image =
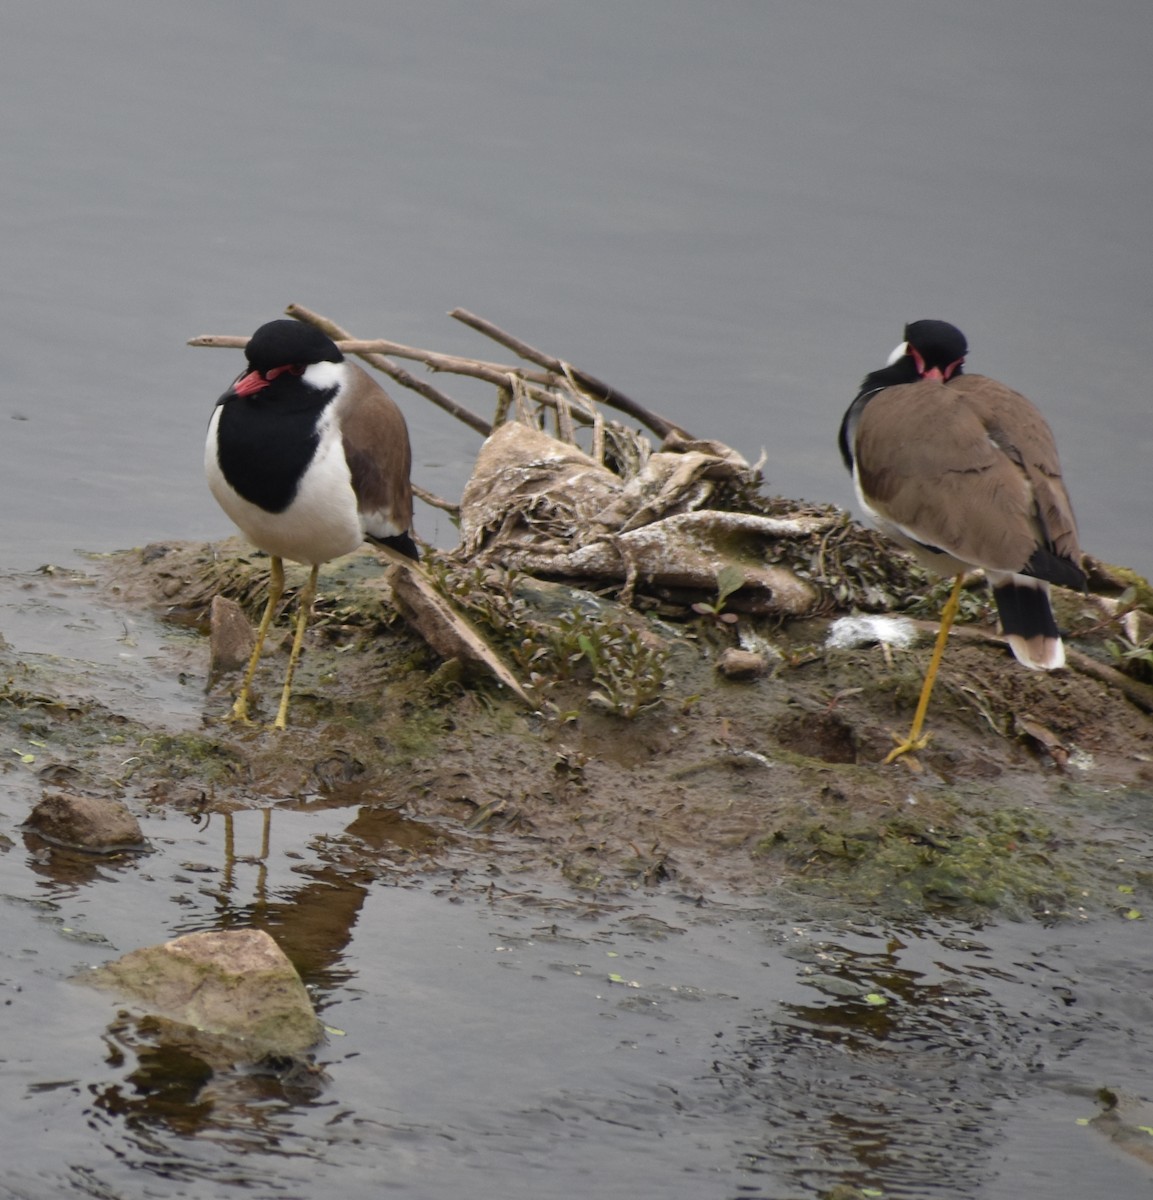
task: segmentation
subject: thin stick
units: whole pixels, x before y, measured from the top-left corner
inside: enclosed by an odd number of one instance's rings
[[[519,356],[563,377],[570,379],[576,387],[592,395],[600,401],[638,420],[663,439],[675,430],[687,438],[691,436],[678,425],[648,410],[638,403],[595,377],[545,353],[523,342],[486,320],[464,309],[458,308],[451,311],[449,315],[512,350]]]
[[[376,353],[422,362],[434,372],[443,372],[472,376],[499,386],[504,386],[508,374],[515,373],[528,382],[546,386],[555,386],[565,378],[552,371],[528,371],[522,368],[488,361],[445,354],[384,339],[333,338],[334,342],[343,353],[361,355]],[[196,347],[244,349],[249,339],[243,336],[229,335],[200,335],[188,340],[187,345]]]
[[[554,386],[565,377],[549,371],[527,371],[522,367],[509,365],[467,357],[451,355],[381,339],[338,341],[340,348],[347,353],[361,354],[375,352],[423,362],[434,372],[444,371],[459,374],[473,375],[496,384],[498,378],[514,372],[530,382],[546,386]]]
[[[188,340],[186,344],[193,347],[230,348],[244,349],[250,338],[231,335],[200,335]]]
[[[423,362],[433,372],[441,371],[478,378],[499,388],[507,388],[510,376],[514,376],[527,384],[527,394],[546,407],[557,408],[557,398],[543,388],[565,389],[578,396],[570,380],[551,372],[527,371],[520,367],[449,355],[379,339],[346,341],[337,343],[342,351],[364,357],[376,351]],[[576,418],[583,423],[592,424],[581,411]]]
[[[427,397],[485,436],[491,431],[491,427],[436,389],[417,379],[403,368],[380,355],[389,354],[422,362],[432,370],[474,377],[502,389],[508,389],[510,376],[515,376],[531,385],[573,387],[568,380],[551,372],[526,371],[519,367],[442,354],[381,339],[359,339],[336,337],[334,341],[343,353],[356,355],[388,374],[397,382]],[[248,338],[232,335],[201,335],[189,340],[189,346],[220,348],[245,348]],[[556,398],[539,387],[529,387],[529,393],[533,399],[547,407],[557,408]],[[309,321],[326,332],[340,329],[325,318],[318,317],[318,322]],[[580,411],[573,415],[583,424],[594,424],[592,419]],[[309,311],[294,305],[288,311],[295,316]]]
[[[383,355],[375,353],[363,353],[358,356],[389,376],[397,382],[423,396],[485,437],[491,433],[492,429],[490,424],[437,389],[418,379]],[[290,304],[285,310],[288,315],[317,327],[335,340],[356,341],[351,335],[331,320],[300,305]]]
[[[444,511],[454,516],[459,515],[460,505],[446,500],[414,483],[411,485],[413,494],[430,506]]]

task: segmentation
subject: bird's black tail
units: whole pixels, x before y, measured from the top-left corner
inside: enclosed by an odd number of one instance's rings
[[[368,540],[374,544],[387,547],[415,561],[420,561],[420,553],[411,535],[407,532],[400,535],[381,538],[367,535]]]
[[[1046,581],[1033,577],[1016,574],[999,576],[990,580],[1003,631],[1016,658],[1023,664],[1034,669],[1050,670],[1065,666],[1065,651],[1049,600],[1049,587]]]

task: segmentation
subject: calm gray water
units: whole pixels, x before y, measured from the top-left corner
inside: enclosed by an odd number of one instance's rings
[[[753,458],[764,445],[773,492],[851,504],[832,437],[860,376],[881,363],[910,317],[945,316],[968,332],[972,364],[1033,396],[1055,426],[1088,551],[1153,572],[1148,465],[1153,445],[1147,359],[1153,250],[1150,234],[1153,10],[1146,1],[940,0],[556,3],[217,2],[175,5],[61,2],[9,4],[0,18],[0,239],[3,249],[0,493],[6,518],[0,565],[32,565],[85,549],[230,533],[202,485],[200,455],[206,415],[241,361],[236,353],[185,348],[199,332],[247,333],[294,300],[329,313],[358,333],[487,356],[493,347],[444,316],[455,305],[473,309]],[[421,484],[455,498],[476,450],[474,435],[415,397],[406,397]],[[453,532],[426,510],[420,532],[449,543]]]

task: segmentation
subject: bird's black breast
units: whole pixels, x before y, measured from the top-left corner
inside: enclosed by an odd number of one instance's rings
[[[231,487],[246,500],[271,513],[283,512],[293,501],[320,442],[318,425],[332,394],[306,394],[302,386],[296,385],[287,396],[286,390],[272,385],[252,395],[241,396],[230,391],[218,402],[221,410],[217,428],[217,457],[221,472]]]

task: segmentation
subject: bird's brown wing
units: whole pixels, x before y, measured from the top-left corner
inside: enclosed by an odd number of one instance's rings
[[[368,533],[376,537],[385,537],[408,532],[412,523],[411,452],[405,419],[395,403],[358,365],[350,364],[350,383],[338,402],[344,450],[358,504]]]
[[[1052,546],[1063,558],[1076,551],[1076,532],[1051,435],[1042,417],[1028,400],[1000,384],[980,376],[962,376],[946,384],[926,380],[883,390],[867,404],[857,429],[856,454],[862,490],[876,512],[922,544],[944,550],[962,562],[1002,571],[1021,571],[1039,547]]]
[[[1039,545],[1060,557],[1078,563],[1081,556],[1075,517],[1062,475],[1057,448],[1050,428],[1037,408],[1024,397],[994,380],[975,375],[959,377],[947,384],[983,424],[993,441],[1027,478],[1035,501],[1034,517],[1038,526]]]

